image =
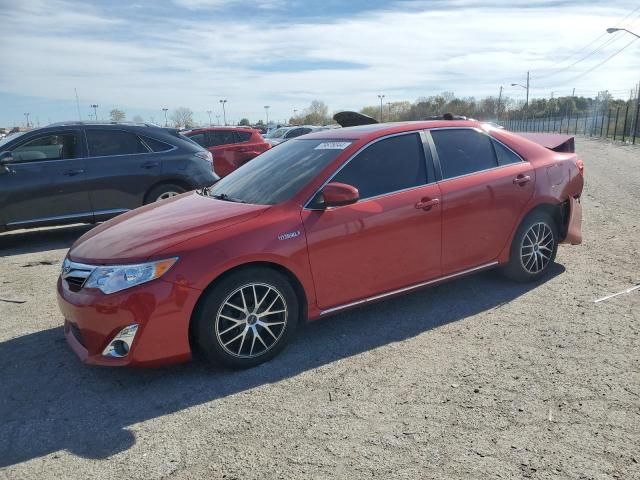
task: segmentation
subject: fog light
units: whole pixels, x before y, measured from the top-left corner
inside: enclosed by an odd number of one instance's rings
[[[103,349],[102,355],[107,357],[120,358],[127,356],[130,350],[138,328],[137,323],[124,328],[118,333],[104,350]]]

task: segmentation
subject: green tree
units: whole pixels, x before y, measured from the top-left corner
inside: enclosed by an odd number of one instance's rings
[[[250,124],[250,122],[248,118],[242,118],[239,123],[239,125],[244,126],[249,126]]]

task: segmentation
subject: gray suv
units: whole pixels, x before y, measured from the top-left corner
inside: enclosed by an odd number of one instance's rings
[[[74,223],[92,223],[102,221],[145,204],[165,199],[183,192],[212,185],[219,179],[213,170],[211,154],[196,143],[174,130],[143,124],[106,124],[77,122],[56,124],[27,132],[14,134],[0,140],[0,231],[4,230]]]

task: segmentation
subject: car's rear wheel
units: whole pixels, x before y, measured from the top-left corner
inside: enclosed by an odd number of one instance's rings
[[[186,190],[182,187],[178,185],[172,184],[163,184],[157,186],[150,190],[145,199],[145,204],[152,203],[170,198],[185,192]]]
[[[298,300],[294,290],[286,277],[276,271],[266,268],[248,268],[230,274],[219,281],[206,295],[194,316],[192,330],[200,352],[212,363],[219,363],[232,368],[248,368],[264,362],[274,357],[286,346],[295,331],[299,315]]]
[[[519,227],[511,245],[510,260],[504,270],[505,276],[520,282],[534,281],[545,275],[549,268],[555,260],[558,244],[558,231],[556,223],[550,215],[541,211],[536,211],[526,217]]]

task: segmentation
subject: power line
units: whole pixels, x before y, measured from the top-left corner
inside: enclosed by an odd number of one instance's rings
[[[602,49],[619,40],[620,36],[616,36],[609,38],[603,43],[588,53],[572,63],[559,69],[532,77],[535,79],[541,79],[558,74],[567,70],[602,50]],[[598,41],[607,35],[607,32],[605,31],[593,41],[567,57],[560,62],[563,62],[573,57]],[[640,6],[638,6],[623,18],[615,24],[616,27],[620,26],[628,18],[636,13],[640,8]],[[629,26],[633,25],[640,17],[640,13],[636,18],[629,23]]]
[[[573,82],[581,78],[595,70],[606,63],[612,59],[631,45],[639,39],[635,38],[620,49],[615,52],[608,57],[607,58],[581,74],[566,81],[567,82]]]

